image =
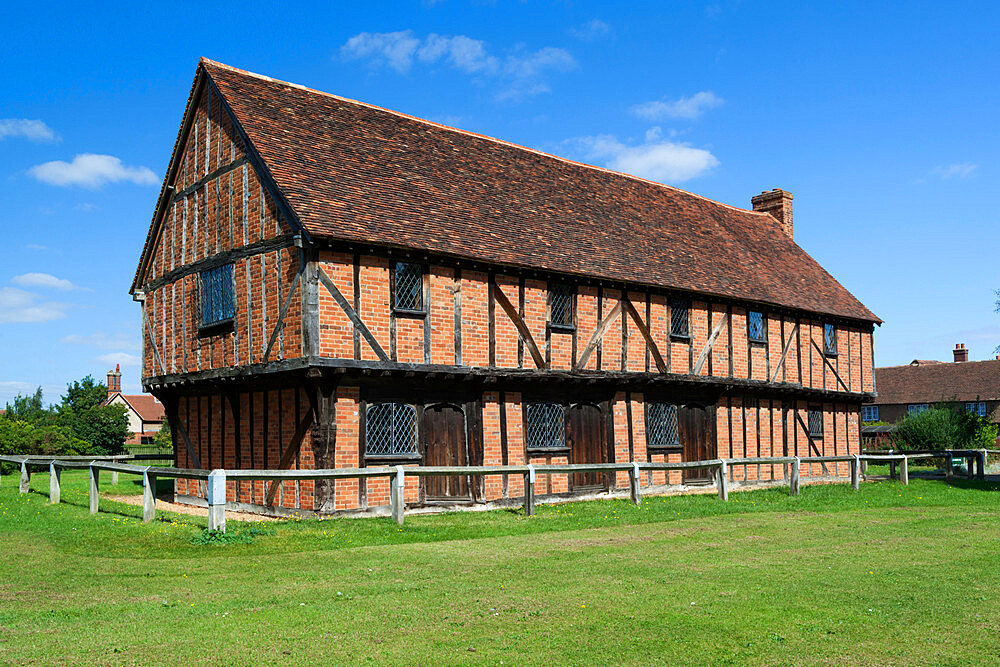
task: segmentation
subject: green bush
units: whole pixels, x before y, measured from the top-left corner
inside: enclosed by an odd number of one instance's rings
[[[898,423],[893,438],[893,448],[907,450],[978,449],[992,448],[997,434],[997,426],[992,424],[985,418],[946,404],[942,404],[925,411],[908,415]]]

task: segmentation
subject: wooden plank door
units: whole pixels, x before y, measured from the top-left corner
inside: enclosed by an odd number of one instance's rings
[[[605,463],[605,427],[602,412],[594,405],[576,405],[567,411],[566,436],[567,444],[570,448],[570,464]],[[571,474],[571,490],[605,488],[605,474],[598,472],[587,472]]]
[[[714,438],[714,430],[710,427],[708,411],[703,406],[688,405],[678,408],[678,433],[680,442],[683,447],[683,461],[692,461],[709,460],[716,458],[716,448]],[[711,481],[712,471],[708,469],[687,469],[682,472],[684,483]]]
[[[425,445],[424,464],[430,466],[463,466],[468,464],[468,456],[464,415],[458,408],[448,405],[436,405],[423,410],[422,431]],[[471,485],[467,476],[430,476],[421,478],[424,484],[424,498],[430,500],[441,500],[470,499]]]

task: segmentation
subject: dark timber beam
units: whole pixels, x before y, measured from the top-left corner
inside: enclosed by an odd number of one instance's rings
[[[712,349],[722,330],[726,324],[726,320],[721,320],[713,329],[709,337],[705,347],[701,352],[694,366],[692,373],[694,375],[698,375]]]
[[[352,306],[348,302],[321,266],[317,266],[319,280],[324,286],[354,325],[356,330],[362,335],[372,348],[381,361],[387,362],[390,361],[389,357]]]
[[[574,370],[580,370],[584,368],[589,360],[590,356],[600,343],[605,333],[614,321],[619,315],[622,309],[622,301],[620,300],[615,306],[601,322],[592,334],[591,338],[581,354],[576,366]]]
[[[645,342],[648,350],[657,368],[658,372],[663,373],[667,373],[667,368],[663,358],[651,334],[647,325],[640,317],[634,306],[624,293],[621,302],[627,312],[634,322]]]
[[[783,367],[792,342],[798,334],[798,324],[796,323],[785,342],[781,356],[769,380],[770,384],[774,382],[781,371]],[[782,319],[782,325],[785,323]]]
[[[495,301],[499,304],[514,325],[522,339],[525,343],[538,369],[548,368],[541,354],[537,345],[532,336],[530,331],[522,318],[501,289],[496,288],[495,284],[491,282],[493,289]]]

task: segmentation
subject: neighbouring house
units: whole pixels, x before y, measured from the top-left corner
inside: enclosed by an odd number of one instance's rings
[[[930,360],[914,360],[908,365],[875,368],[875,377],[878,395],[873,404],[862,406],[863,421],[895,423],[908,414],[927,410],[935,404],[949,404],[988,418],[992,423],[1000,424],[1000,356],[987,361],[969,361],[969,351],[963,342],[954,347],[952,363]],[[887,443],[883,434],[892,430],[864,425],[865,444],[878,445]]]
[[[203,60],[199,64],[131,291],[143,309],[143,387],[163,401],[174,440],[176,466],[195,468],[351,468],[391,464],[478,465],[702,460],[721,457],[858,453],[861,405],[874,397],[872,334],[879,320],[793,241],[792,194],[774,189],[752,197],[753,211],[719,203],[689,192]],[[388,479],[229,484],[229,501],[260,510],[357,511],[389,504]],[[406,503],[511,503],[523,493],[521,476],[407,478]],[[552,496],[628,488],[626,473],[540,474],[537,493]],[[643,486],[708,482],[704,470],[643,475]],[[736,480],[780,479],[783,466],[735,468]],[[198,485],[178,480],[177,499],[195,502]],[[829,468],[846,476],[847,464]]]
[[[123,394],[121,390],[121,372],[118,364],[114,370],[107,373],[107,396],[101,405],[124,405],[127,410],[126,414],[132,437],[125,442],[125,446],[146,445],[153,445],[153,435],[162,427],[164,419],[164,408],[161,402],[149,394]]]

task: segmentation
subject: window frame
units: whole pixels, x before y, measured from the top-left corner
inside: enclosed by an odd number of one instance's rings
[[[198,335],[202,337],[216,335],[233,329],[236,315],[235,292],[235,272],[233,263],[228,263],[211,268],[202,270],[198,274]],[[228,305],[227,316],[209,322],[205,322],[207,290],[211,288],[211,276],[224,271],[228,280],[219,281],[219,286],[223,290],[220,299],[225,300],[226,292],[224,286],[228,281],[229,287],[228,293],[229,303],[220,305],[224,309]]]
[[[576,330],[576,287],[568,283],[556,282],[548,284],[547,293],[547,326],[551,331],[566,332],[572,332]],[[565,323],[552,321],[552,305],[555,292],[564,290],[569,302],[569,322]]]
[[[691,317],[692,301],[688,299],[675,298],[670,300],[670,331],[669,335],[671,339],[691,340]],[[685,324],[685,330],[682,334],[674,331],[674,317],[675,309],[679,306],[683,307],[686,311]]]
[[[413,317],[425,317],[428,313],[428,298],[426,286],[427,266],[421,262],[394,260],[391,265],[390,272],[390,298],[392,314]],[[410,308],[399,305],[398,272],[401,265],[415,267],[419,274],[419,287],[418,294],[420,301],[420,308]]]
[[[862,421],[865,422],[880,421],[879,409],[879,405],[861,405],[862,413]],[[865,410],[870,411],[874,411],[874,418],[870,419],[865,419]]]
[[[837,329],[835,324],[829,323],[824,323],[823,328],[823,352],[827,357],[838,356],[838,349],[837,351],[838,342]],[[832,333],[832,349],[829,345],[830,341],[828,332]]]
[[[824,423],[822,406],[813,405],[807,408],[807,433],[810,438],[815,438],[822,439],[824,436]],[[814,428],[814,414],[816,417],[816,425],[819,428]]]
[[[524,403],[524,411],[523,415],[524,425],[523,430],[526,453],[563,453],[571,450],[566,441],[566,406],[560,403],[549,401],[531,401]],[[530,426],[532,409],[542,406],[559,408],[561,427],[557,431],[561,436],[560,444],[556,446],[550,445],[539,445],[530,441],[532,431]]]
[[[679,439],[679,413],[680,405],[666,401],[646,401],[644,407],[645,431],[647,435],[647,448],[658,451],[673,449],[681,449],[683,446]],[[653,430],[650,426],[652,421],[650,413],[653,406],[664,406],[668,408],[673,408],[673,425],[674,443],[654,443],[649,439],[649,435]]]
[[[923,412],[929,411],[930,407],[929,403],[919,403],[915,404],[907,404],[907,415],[919,414]]]
[[[768,330],[766,313],[762,310],[752,310],[748,309],[746,321],[747,329],[746,333],[748,342],[754,344],[767,344],[768,340]],[[751,334],[751,316],[754,312],[760,315],[761,321],[761,338],[754,338]]]
[[[366,402],[364,409],[364,444],[363,455],[365,460],[421,460],[419,424],[419,412],[414,404],[398,401],[386,400],[382,401]],[[395,420],[395,406],[402,406],[410,410],[413,420],[413,436],[412,451],[405,452],[395,451],[395,443],[392,441],[393,451],[389,452],[371,452],[369,448],[372,441],[371,434],[371,410],[382,408],[384,406],[393,406],[393,412],[392,419]],[[394,440],[394,436],[390,433],[390,440]],[[396,425],[390,422],[390,428]]]
[[[986,401],[965,401],[965,411],[981,417],[987,417],[989,413],[987,403]],[[971,405],[973,409],[969,409]]]

